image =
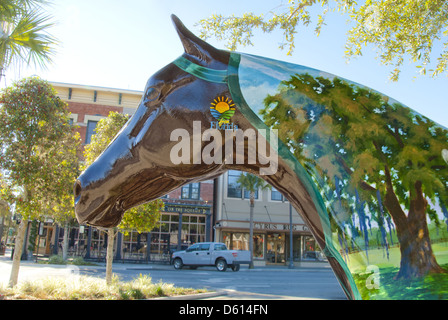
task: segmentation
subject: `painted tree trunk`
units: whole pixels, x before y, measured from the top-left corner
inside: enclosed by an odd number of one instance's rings
[[[20,223],[16,238],[13,258],[13,262],[11,270],[10,278],[9,283],[9,287],[14,287],[18,282],[18,278],[21,258],[24,240],[28,223],[28,220],[22,219],[21,223]]]
[[[385,204],[391,214],[396,225],[397,234],[400,245],[401,258],[400,265],[400,269],[396,277],[401,278],[421,277],[431,273],[443,273],[447,271],[440,267],[436,260],[432,249],[426,217],[426,211],[428,204],[423,194],[421,182],[417,181],[411,193],[410,209],[407,218],[404,212],[392,190],[388,188],[386,195]]]

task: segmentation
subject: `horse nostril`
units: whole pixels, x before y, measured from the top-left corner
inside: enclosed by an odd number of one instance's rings
[[[76,203],[79,199],[82,189],[81,182],[78,180],[77,179],[74,185],[74,193],[75,201]]]

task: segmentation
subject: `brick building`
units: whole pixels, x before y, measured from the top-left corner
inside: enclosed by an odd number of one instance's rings
[[[98,121],[102,118],[107,117],[111,111],[132,115],[136,110],[139,104],[143,92],[139,91],[126,90],[80,85],[51,82],[61,99],[67,102],[73,123],[78,126],[83,144],[88,144]]]

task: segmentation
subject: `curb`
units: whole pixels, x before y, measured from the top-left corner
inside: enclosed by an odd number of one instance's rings
[[[218,291],[214,292],[209,292],[196,294],[186,295],[172,296],[168,297],[164,297],[148,299],[146,300],[198,300],[203,299],[216,297],[220,296],[224,296],[228,294],[226,291]]]

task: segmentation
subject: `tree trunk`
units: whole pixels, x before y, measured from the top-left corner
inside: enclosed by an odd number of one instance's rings
[[[18,277],[19,271],[22,252],[24,240],[28,223],[28,220],[22,219],[21,223],[20,223],[16,238],[14,250],[13,261],[10,277],[9,283],[9,287],[14,287],[18,282]]]
[[[64,260],[67,260],[68,256],[68,247],[69,239],[68,238],[69,228],[67,223],[64,228],[64,232],[63,245],[62,249],[63,253],[63,255],[62,255]]]
[[[6,247],[8,243],[9,234],[9,231],[11,228],[12,219],[10,217],[9,220],[7,229],[6,236],[4,243]]]
[[[107,231],[108,238],[107,239],[108,243],[107,243],[106,264],[106,282],[109,286],[112,282],[112,273],[113,253],[114,241],[115,233],[113,228],[108,228]]]
[[[250,260],[249,269],[253,269],[254,268],[253,259],[253,225],[254,205],[254,198],[255,196],[253,192],[251,192],[250,195],[250,225],[249,242]]]
[[[396,278],[404,278],[421,277],[431,273],[442,273],[447,272],[439,266],[433,253],[426,218],[426,211],[428,203],[423,194],[420,181],[417,181],[411,193],[410,207],[408,217],[404,213],[393,190],[388,187],[387,189],[385,205],[392,216],[397,228],[397,234],[400,245],[401,258],[399,271]]]
[[[1,218],[0,233],[0,245],[2,242],[4,230],[4,222],[6,215],[4,217],[0,217]],[[5,243],[6,245],[6,242]]]

